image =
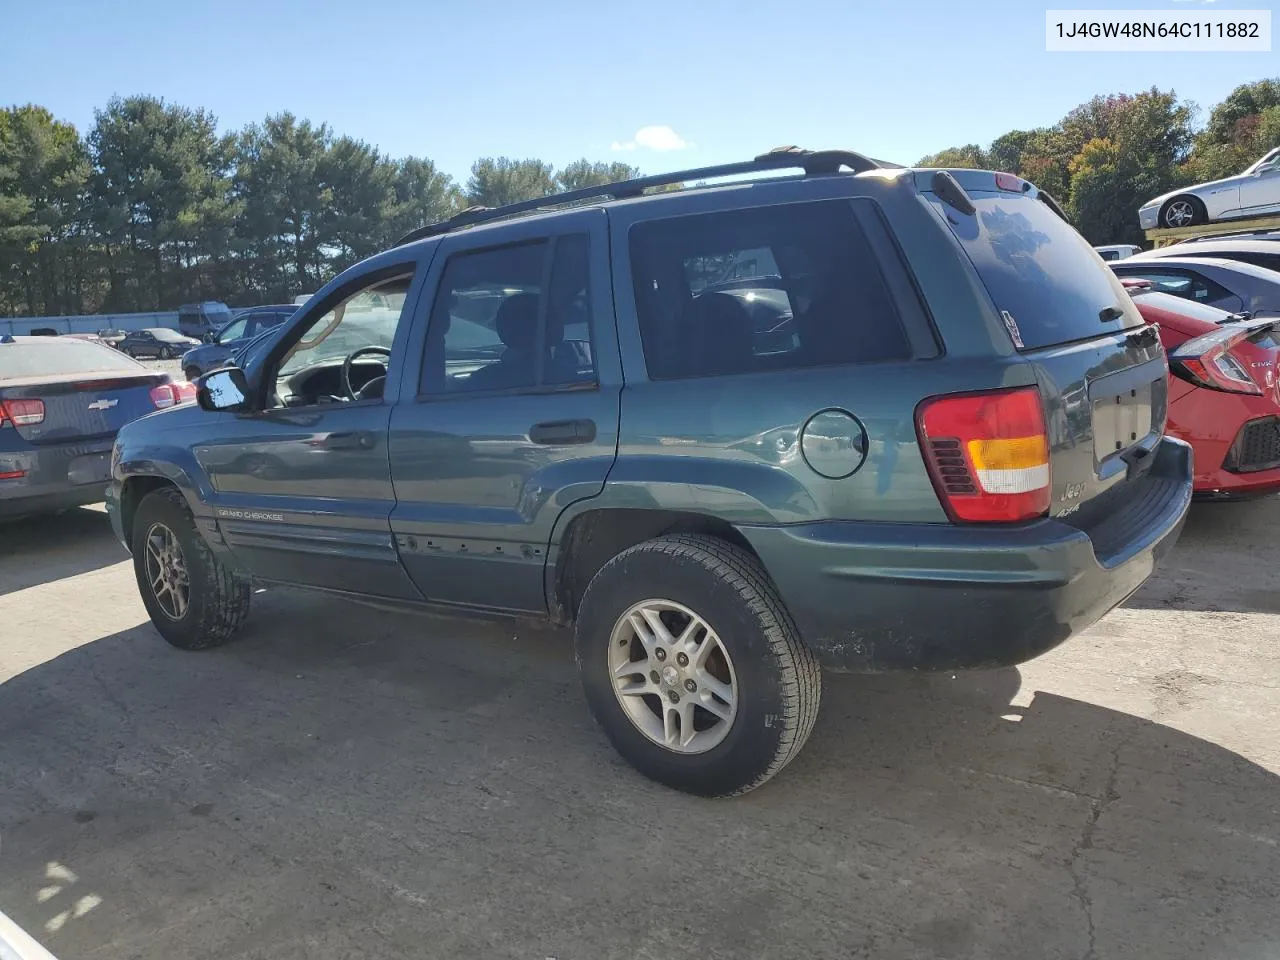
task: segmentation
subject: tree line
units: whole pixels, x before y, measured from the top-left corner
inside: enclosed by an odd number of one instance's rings
[[[389,246],[401,235],[472,205],[495,206],[635,176],[639,172],[626,164],[577,161],[559,169],[538,159],[477,159],[465,184],[456,182],[426,158],[389,158],[373,146],[285,112],[221,135],[213,114],[144,95],[109,100],[85,135],[36,104],[0,109],[0,315],[42,315],[175,309],[182,302],[216,298],[234,305],[281,301],[312,291],[349,264]],[[1280,141],[1280,82],[1279,77],[1242,85],[1211,110],[1204,127],[1196,127],[1197,107],[1161,89],[1095,97],[1050,127],[1011,131],[984,147],[970,143],[923,158],[919,164],[992,168],[1017,173],[1056,195],[1092,243],[1141,242],[1135,211],[1144,201],[1179,186],[1235,174]]]
[[[220,134],[212,114],[145,95],[111,99],[85,136],[38,105],[0,109],[0,316],[170,310],[185,302],[215,298],[236,305],[290,301],[296,294],[312,292],[341,269],[390,245],[410,230],[446,218],[469,205],[493,206],[636,176],[638,171],[626,164],[577,161],[558,170],[538,159],[483,158],[475,162],[466,184],[459,184],[425,158],[392,159],[366,143],[284,112],[232,133]]]
[[[1009,131],[985,147],[975,144],[953,147],[921,159],[920,165],[990,168],[1019,174],[1055,196],[1070,214],[1076,226],[1093,244],[1141,243],[1144,237],[1137,220],[1137,209],[1147,201],[1179,187],[1236,175],[1280,142],[1280,77],[1240,85],[1210,111],[1205,125],[1196,127],[1197,108],[1169,91],[1153,89],[1139,93],[1099,96],[1075,108],[1053,127]]]

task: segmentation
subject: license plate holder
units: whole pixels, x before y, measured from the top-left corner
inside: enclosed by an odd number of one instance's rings
[[[110,452],[105,452],[78,456],[69,462],[68,469],[68,481],[73,485],[80,485],[96,483],[106,483],[110,478]]]
[[[1095,458],[1100,463],[1127,450],[1149,436],[1153,426],[1153,383],[1149,382],[1123,390],[1107,389],[1107,377],[1090,385]]]

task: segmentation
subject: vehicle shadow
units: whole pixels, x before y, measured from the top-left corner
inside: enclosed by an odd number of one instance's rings
[[[1276,588],[1275,571],[1280,564],[1280,496],[1245,501],[1194,503],[1179,542],[1150,580],[1125,603],[1125,607],[1219,612],[1280,613],[1280,592]]]
[[[128,555],[113,534],[107,516],[101,508],[76,508],[65,512],[0,522],[0,596],[44,583],[71,577],[126,560]]]
[[[564,634],[381,613],[323,598],[283,592],[260,595],[253,625],[240,642],[198,655],[169,650],[146,624],[78,647],[0,684],[0,907],[65,960],[97,954],[142,957],[754,957],[1263,958],[1280,940],[1279,778],[1220,746],[1145,719],[1057,695],[1021,691],[1018,670],[940,676],[829,677],[822,717],[805,752],[769,785],[737,800],[707,801],[667,791],[637,776],[610,750],[582,704]]]

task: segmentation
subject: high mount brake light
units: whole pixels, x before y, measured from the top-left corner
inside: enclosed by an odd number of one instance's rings
[[[1035,387],[941,396],[927,399],[917,408],[916,421],[919,442],[937,493],[951,520],[962,522],[1018,522],[1046,514],[1050,505],[1050,470],[1048,438],[1040,395]]]

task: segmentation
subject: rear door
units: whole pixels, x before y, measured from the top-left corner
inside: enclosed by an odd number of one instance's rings
[[[489,609],[541,612],[545,610],[544,571],[552,529],[559,514],[569,503],[600,494],[616,453],[621,380],[607,267],[608,251],[605,213],[598,209],[505,227],[498,244],[487,231],[445,238],[433,263],[432,296],[422,298],[430,320],[413,326],[421,334],[409,350],[418,363],[416,376],[406,375],[390,424],[390,458],[396,501],[390,522],[404,564],[420,590],[429,600]]]
[[[1030,188],[1025,191],[1015,177],[1005,181],[1014,189],[998,189],[994,174],[955,172],[977,207],[973,216],[960,215],[934,198],[935,210],[957,236],[981,278],[1017,350],[1034,368],[1044,402],[1050,438],[1052,491],[1050,515],[1066,515],[1125,480],[1140,478],[1152,460],[1151,453],[1164,434],[1167,406],[1167,362],[1155,328],[1148,328],[1116,276],[1100,262],[1086,241]]]

